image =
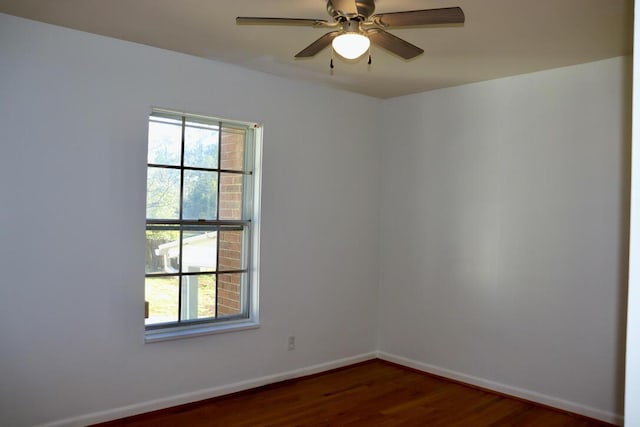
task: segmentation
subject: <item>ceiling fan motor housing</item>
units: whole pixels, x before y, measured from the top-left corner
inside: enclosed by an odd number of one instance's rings
[[[362,33],[361,26],[360,28],[361,21],[358,19],[353,20],[349,19],[343,22],[342,23],[342,28],[345,33]]]
[[[344,21],[346,17],[350,20],[366,21],[375,11],[375,4],[374,0],[357,0],[354,2],[353,0],[327,0],[327,10],[329,15],[333,17],[335,21],[340,22]],[[355,9],[353,7],[355,2]]]

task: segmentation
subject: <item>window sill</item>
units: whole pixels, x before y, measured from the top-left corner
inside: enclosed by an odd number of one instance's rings
[[[260,328],[260,323],[251,319],[244,319],[242,320],[233,321],[222,323],[193,325],[178,327],[145,331],[145,343],[149,343],[173,340],[188,338],[205,335],[218,334]]]

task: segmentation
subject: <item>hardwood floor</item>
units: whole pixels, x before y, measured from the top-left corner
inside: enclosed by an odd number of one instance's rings
[[[499,426],[537,427],[604,426],[608,424],[550,409],[456,383],[379,360],[374,360],[321,374],[262,387],[247,391],[101,424],[102,427],[127,426],[131,427],[154,426],[324,426]]]

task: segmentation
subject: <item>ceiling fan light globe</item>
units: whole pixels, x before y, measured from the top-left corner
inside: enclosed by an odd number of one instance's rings
[[[370,44],[369,39],[364,35],[357,33],[346,33],[340,35],[333,39],[332,46],[335,52],[347,59],[355,59],[361,56],[368,51]]]

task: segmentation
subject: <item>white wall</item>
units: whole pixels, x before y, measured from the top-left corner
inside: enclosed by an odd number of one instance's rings
[[[640,426],[640,407],[638,403],[640,398],[640,88],[638,84],[634,84],[633,91],[633,134],[632,155],[631,210],[629,272],[628,310],[627,321],[625,404],[625,421],[627,426],[632,427]],[[635,82],[640,82],[640,56],[634,55],[633,73]],[[640,3],[635,2],[635,22],[640,22]],[[640,31],[634,29],[634,46],[640,46]]]
[[[628,57],[615,59],[393,99],[383,103],[384,146],[382,155],[383,191],[381,220],[379,345],[383,356],[429,370],[612,421],[623,411],[624,321],[627,246],[630,81]]]
[[[235,383],[369,354],[375,349],[375,336],[378,228],[378,135],[374,125],[381,104],[378,100],[278,78],[211,61],[0,15],[0,416],[2,425],[19,426],[49,422]],[[265,124],[262,222],[261,329],[144,345],[143,307],[146,134],[151,105]],[[287,352],[287,336],[296,334],[296,351]],[[78,423],[92,421],[91,417],[76,419]]]

